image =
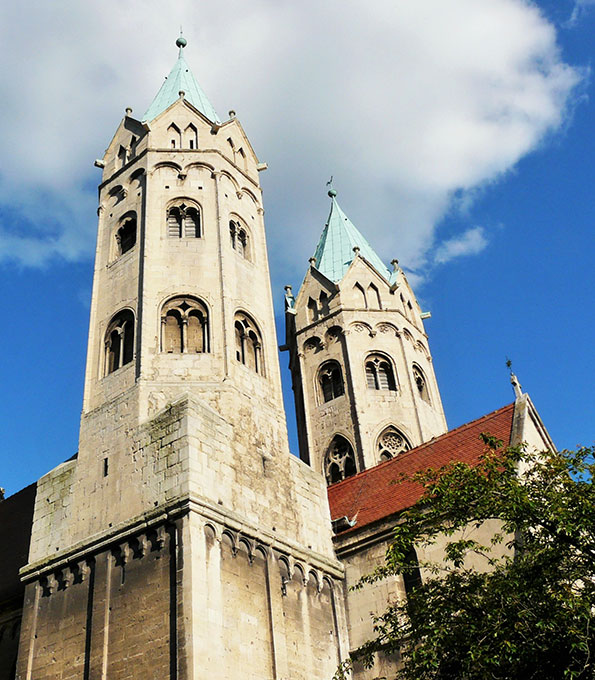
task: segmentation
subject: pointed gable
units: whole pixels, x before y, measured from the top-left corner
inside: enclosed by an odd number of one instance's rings
[[[328,194],[331,199],[331,211],[315,252],[316,268],[334,283],[338,282],[343,278],[355,256],[354,247],[359,248],[359,254],[367,260],[381,275],[390,281],[391,274],[387,268],[368,242],[341,209],[336,199],[336,191],[331,189]]]
[[[180,96],[180,91],[184,91],[184,98],[206,117],[210,122],[221,122],[214,108],[192,73],[183,56],[183,50],[187,41],[183,38],[178,38],[176,44],[179,48],[179,55],[177,61],[158,92],[153,101],[143,116],[142,120],[148,122],[153,120],[175,102]]]

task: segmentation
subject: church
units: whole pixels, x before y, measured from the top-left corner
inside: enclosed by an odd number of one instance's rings
[[[524,442],[538,449],[555,448],[532,402],[515,381],[513,403],[448,432],[422,313],[405,275],[395,259],[387,266],[341,208],[336,190],[329,188],[330,212],[300,289],[285,288],[286,337],[281,347],[288,357],[296,406],[299,457],[290,454],[282,396],[259,173],[265,170],[234,112],[221,120],[185,61],[186,40],[180,36],[175,65],[142,118],[125,115],[98,166],[101,170],[96,254],[78,454],[0,504],[0,534],[6,553],[0,564],[0,680],[191,680],[242,675],[247,680],[330,680],[339,664],[372,633],[371,612],[381,612],[389,598],[405,597],[411,584],[399,576],[354,592],[349,588],[382,561],[398,514],[417,500],[420,489],[411,483],[394,484],[403,475],[456,460],[474,462],[484,452],[480,433],[490,433],[509,445]],[[375,670],[355,670],[358,680],[389,672],[396,660],[379,657]]]

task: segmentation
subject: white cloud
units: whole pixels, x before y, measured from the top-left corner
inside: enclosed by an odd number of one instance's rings
[[[433,259],[436,264],[444,264],[458,257],[478,254],[485,249],[488,244],[488,240],[485,235],[484,229],[478,226],[469,229],[462,234],[451,239],[445,241],[436,249]]]
[[[417,0],[408,4],[384,0],[363,4],[354,0],[283,2],[263,0],[198,3],[188,0],[138,0],[83,3],[67,0],[46,3],[25,0],[5,4],[0,11],[0,36],[4,49],[0,126],[9,132],[0,156],[0,206],[13,220],[0,222],[0,258],[12,257],[26,264],[39,264],[58,255],[73,259],[92,254],[95,228],[94,195],[99,172],[90,166],[102,153],[128,104],[140,118],[176,58],[174,43],[180,23],[189,41],[185,56],[221,116],[234,107],[260,155],[271,167],[263,178],[273,268],[294,279],[303,273],[326,217],[325,181],[333,173],[343,208],[388,261],[394,256],[413,267],[423,261],[436,238],[436,226],[454,200],[507,172],[561,124],[581,73],[561,61],[554,29],[533,5],[523,0]]]
[[[595,0],[576,0],[574,4],[573,10],[571,15],[567,23],[569,26],[573,26],[577,24],[583,14],[588,11],[589,7],[595,6]]]

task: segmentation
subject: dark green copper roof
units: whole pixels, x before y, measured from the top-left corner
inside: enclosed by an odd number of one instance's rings
[[[368,242],[341,209],[336,199],[336,192],[333,188],[327,193],[331,199],[331,210],[314,255],[316,261],[314,266],[329,279],[336,283],[342,280],[355,256],[354,247],[359,248],[359,254],[363,257],[383,276],[389,281],[392,275]]]

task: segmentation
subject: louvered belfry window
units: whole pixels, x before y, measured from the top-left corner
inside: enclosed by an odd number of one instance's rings
[[[371,355],[366,361],[365,365],[366,379],[368,389],[391,391],[396,391],[397,389],[395,377],[393,369],[389,359],[381,355]]]
[[[167,233],[168,237],[173,239],[186,238],[200,238],[202,235],[201,226],[200,211],[194,206],[189,206],[182,202],[169,208],[167,212]]]

